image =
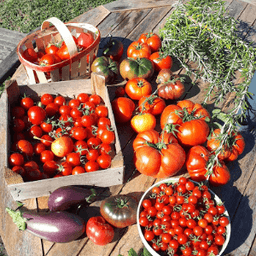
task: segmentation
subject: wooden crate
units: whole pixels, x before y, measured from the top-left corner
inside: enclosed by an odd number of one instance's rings
[[[16,81],[10,81],[2,95],[0,100],[0,104],[2,112],[1,125],[1,135],[0,137],[1,149],[0,153],[4,155],[0,164],[4,173],[5,181],[10,192],[14,199],[18,201],[48,195],[57,188],[67,185],[87,185],[105,187],[122,184],[123,182],[124,172],[123,157],[113,114],[107,88],[105,85],[105,78],[92,73],[91,79],[75,80],[42,84],[27,85],[23,86],[18,86]],[[55,95],[59,94],[65,96],[72,97],[82,92],[90,94],[97,94],[101,96],[109,110],[109,117],[116,136],[115,147],[115,154],[110,168],[90,173],[45,179],[36,181],[24,182],[21,176],[8,168],[8,158],[11,146],[9,126],[10,121],[10,108],[17,100],[20,95],[28,95],[37,101],[41,95],[45,93],[49,93]]]

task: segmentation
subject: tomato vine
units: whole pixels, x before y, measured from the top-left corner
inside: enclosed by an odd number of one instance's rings
[[[216,108],[213,112],[213,116],[214,124],[218,125],[221,130],[219,137],[221,144],[214,157],[208,166],[210,171],[218,161],[218,154],[221,150],[222,145],[227,144],[228,138],[228,134],[237,131],[240,121],[246,119],[250,108],[248,100],[252,95],[248,90],[255,71],[256,49],[248,42],[239,36],[238,31],[238,21],[229,16],[225,8],[225,2],[211,0],[207,1],[199,0],[191,0],[185,3],[181,0],[174,4],[174,9],[172,13],[168,18],[163,28],[159,30],[162,41],[162,47],[163,51],[177,59],[187,75],[194,78],[192,84],[196,84],[199,79],[210,84],[206,89],[203,105],[208,102],[214,100]],[[232,104],[224,111],[219,108],[220,104],[227,100]],[[194,68],[189,65],[190,62],[196,63],[198,68]],[[239,83],[235,83],[239,75]]]

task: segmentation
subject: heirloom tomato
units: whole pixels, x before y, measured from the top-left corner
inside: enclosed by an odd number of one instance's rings
[[[138,204],[137,199],[134,197],[126,195],[117,195],[115,196],[111,196],[102,201],[101,205],[100,206],[100,212],[103,218],[109,223],[115,227],[119,228],[123,228],[131,225],[135,223],[136,223],[136,215]]]
[[[221,150],[218,155],[219,160],[233,161],[237,159],[239,155],[243,153],[245,146],[245,142],[243,136],[238,132],[227,133],[228,138],[227,141],[228,142],[226,145],[222,145]],[[221,140],[219,136],[221,132],[221,130],[220,129],[216,129],[211,133],[210,137],[207,142],[207,146],[208,150],[214,153],[220,146]]]
[[[213,171],[209,178],[209,180],[210,184],[217,187],[220,186],[227,184],[230,179],[230,173],[228,168],[223,162],[219,162],[221,163],[217,164],[213,167]]]
[[[133,116],[131,120],[131,127],[138,133],[143,132],[145,131],[154,129],[156,126],[156,119],[154,115],[150,113],[140,113],[138,114]]]
[[[173,74],[171,70],[169,69],[163,69],[161,70],[160,70],[158,74],[156,79],[156,83],[159,84],[167,82],[173,77]]]
[[[109,57],[103,56],[99,57],[97,57],[93,62],[91,68],[92,72],[98,73],[104,76],[107,84],[109,81],[110,83],[113,82],[118,74],[118,66],[117,62],[113,60]]]
[[[162,52],[158,51],[151,54],[149,58],[154,64],[154,69],[159,72],[160,70],[165,69],[171,69],[173,62],[171,56],[167,55]]]
[[[206,122],[206,118],[210,119],[210,115],[207,110],[197,103],[195,104],[189,100],[182,100],[177,103],[177,105],[168,105],[164,110],[162,114],[161,113],[160,124],[162,129],[167,129],[172,126],[177,126],[176,128],[177,132],[177,136],[180,142],[184,146],[193,146],[197,145],[202,144],[206,141],[210,130],[208,125]]]
[[[138,40],[139,42],[148,44],[151,50],[151,53],[158,51],[161,47],[162,43],[161,42],[161,38],[156,34],[152,32],[148,32],[150,33],[145,33],[141,34]]]
[[[86,225],[86,233],[89,239],[91,239],[95,244],[103,246],[109,243],[113,240],[114,236],[114,230],[112,226],[106,222],[106,220],[101,216],[94,216],[96,217],[91,217],[88,221]]]
[[[198,181],[198,182],[206,180],[207,167],[207,163],[209,159],[210,155],[209,151],[203,146],[199,145],[198,145],[191,147],[187,154],[186,165],[186,167],[190,176],[192,180]]]
[[[158,92],[158,96],[165,99],[176,100],[180,98],[183,94],[185,92],[185,88],[183,83],[180,80],[178,75],[174,75],[169,81],[161,83],[157,86]]]
[[[122,42],[116,39],[113,39],[111,36],[108,41],[103,47],[103,51],[102,55],[110,58],[115,61],[119,61],[121,58],[123,54],[124,48]]]
[[[129,46],[127,50],[127,57],[130,58],[136,59],[141,58],[149,58],[151,54],[151,49],[149,45],[145,43],[142,43],[138,41],[133,41]]]
[[[118,97],[111,102],[112,107],[116,122],[119,123],[124,123],[130,120],[132,116],[135,109],[135,104],[131,99],[124,97]]]
[[[158,178],[164,178],[172,176],[176,174],[182,167],[185,162],[186,155],[184,149],[177,143],[164,143],[161,139],[161,137],[157,131],[153,130],[149,130],[138,134],[135,139],[133,143],[134,155],[134,162],[136,167],[138,171],[145,175],[152,176]]]
[[[126,93],[131,99],[136,100],[140,100],[141,97],[150,95],[152,92],[152,87],[151,85],[146,79],[142,78],[135,78],[128,80],[128,81],[125,86],[125,91]]]
[[[150,113],[154,115],[160,115],[163,111],[166,106],[166,105],[165,101],[161,98],[155,95],[151,95],[149,96],[145,96],[141,97],[141,98],[138,103],[139,107],[139,111],[141,112],[145,112]]]
[[[153,62],[150,60],[146,58],[141,58],[134,60],[136,59],[130,58],[125,58],[120,64],[119,70],[120,68],[120,74],[124,80],[129,80],[134,78],[138,78],[150,79],[154,73],[154,71]]]

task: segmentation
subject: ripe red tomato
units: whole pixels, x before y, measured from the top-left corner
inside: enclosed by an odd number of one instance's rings
[[[33,106],[28,109],[28,114],[29,120],[32,124],[36,125],[40,125],[44,120],[46,116],[46,112],[42,107],[38,106]]]
[[[128,81],[125,86],[125,91],[128,96],[132,99],[135,100],[139,100],[144,96],[149,96],[152,92],[152,87],[150,83],[146,79],[142,78],[135,78],[128,80]]]
[[[141,98],[138,103],[140,112],[144,113],[144,112],[153,114],[154,115],[160,115],[163,111],[166,106],[166,105],[165,101],[161,98],[155,95],[151,95],[149,96],[145,96],[141,97]]]
[[[46,104],[45,111],[47,115],[47,116],[51,117],[55,115],[57,112],[58,114],[59,109],[59,105],[53,102],[49,103],[47,106]]]
[[[33,154],[33,147],[31,143],[27,140],[19,140],[17,143],[17,148],[20,152],[26,156],[32,156]]]
[[[96,160],[99,165],[102,169],[106,169],[110,167],[111,166],[111,162],[112,160],[110,155],[106,154],[102,153],[104,154],[100,154],[97,159],[98,160]]]
[[[54,159],[54,155],[52,151],[50,150],[45,150],[41,152],[40,157],[41,162],[46,163],[44,162],[50,161]]]
[[[56,54],[61,60],[66,60],[70,59],[70,55],[67,47],[66,44],[63,44],[58,50]]]
[[[71,137],[76,140],[85,140],[87,137],[87,131],[85,127],[77,126],[79,127],[73,127],[71,130]]]
[[[103,129],[103,130],[100,136],[99,137],[103,144],[104,143],[109,144],[113,144],[115,141],[115,135],[114,131],[107,128],[108,129]]]
[[[86,225],[86,233],[89,239],[91,239],[95,244],[103,246],[109,243],[113,240],[114,236],[114,230],[112,226],[106,222],[106,221],[103,217],[99,216],[94,216],[96,217],[91,217],[88,221]]]
[[[222,162],[219,163],[221,164],[216,164],[213,168],[213,173],[210,175],[209,180],[210,184],[217,187],[220,186],[227,184],[231,177],[228,167]]]
[[[48,104],[53,102],[54,98],[51,94],[47,93],[46,93],[42,95],[40,99],[41,103],[46,106],[47,104],[48,106]]]
[[[67,155],[67,154],[72,152],[74,147],[74,144],[72,139],[68,136],[62,136],[54,140],[51,144],[51,149],[54,154],[59,157],[63,157]]]
[[[11,166],[22,166],[24,163],[24,156],[22,154],[15,152],[16,153],[12,153],[9,157],[9,162]]]
[[[99,170],[99,165],[96,161],[88,160],[90,161],[86,162],[85,167],[86,172],[93,172]]]
[[[27,50],[26,48],[22,54],[22,57],[28,61],[33,63],[36,62],[38,57],[37,54],[33,48],[27,48]]]
[[[76,175],[80,174],[85,173],[85,169],[81,166],[75,166],[72,171],[72,175]]]
[[[150,130],[138,134],[134,140],[133,144],[134,154],[134,162],[137,169],[141,173],[146,175],[155,177],[160,178],[168,177],[176,174],[181,168],[185,162],[186,155],[184,149],[177,143],[165,144],[161,146],[159,133],[154,130]]]
[[[88,47],[94,42],[94,38],[93,38],[92,34],[83,32],[81,32],[77,39],[77,43],[78,47],[80,47],[84,49]]]
[[[82,103],[84,103],[88,101],[89,99],[89,95],[86,93],[79,93],[76,98]]]
[[[55,173],[56,173],[58,169],[58,165],[57,164],[54,160],[50,160],[50,161],[45,162],[43,166],[43,170],[45,174],[46,173],[48,175],[50,176],[48,177],[53,177]]]
[[[55,103],[60,106],[65,105],[66,104],[66,100],[63,96],[59,95],[55,97],[54,102]]]
[[[118,97],[111,102],[114,115],[117,123],[123,123],[128,122],[131,118],[135,109],[135,104],[131,99],[124,97]]]
[[[151,49],[149,45],[145,43],[141,43],[137,41],[133,41],[128,47],[127,52],[127,57],[130,58],[136,59],[141,58],[145,58],[149,59],[149,58],[151,54]]]
[[[72,174],[72,172],[73,168],[71,164],[65,161],[63,163],[62,161],[60,165],[58,165],[58,171],[61,172],[62,175],[67,176]]]
[[[45,53],[48,54],[56,54],[59,49],[59,47],[57,47],[57,46],[53,44],[49,44],[45,49]]]
[[[80,154],[75,152],[70,152],[72,153],[67,154],[66,159],[66,161],[72,165],[73,166],[77,166],[81,164],[81,161]]]
[[[149,59],[153,61],[154,65],[154,69],[158,72],[163,69],[171,69],[173,62],[171,56],[165,54],[162,52],[159,51],[152,53],[149,58]]]
[[[42,66],[49,66],[54,64],[57,63],[58,57],[57,55],[57,58],[55,54],[46,54],[44,55],[40,58],[39,65]]]
[[[186,167],[190,176],[192,180],[198,181],[198,182],[206,180],[207,166],[207,165],[210,155],[209,151],[203,146],[199,145],[195,146],[193,146],[188,152],[186,162]]]
[[[158,51],[161,47],[162,44],[161,39],[158,35],[152,32],[148,32],[150,33],[145,33],[141,34],[138,40],[139,42],[148,44],[150,47],[152,53]]]
[[[108,115],[108,108],[104,105],[98,105],[97,107],[96,105],[95,113],[100,117],[107,117]]]
[[[27,96],[24,96],[21,100],[20,105],[26,110],[28,110],[30,108],[34,105],[34,100],[31,98]]]

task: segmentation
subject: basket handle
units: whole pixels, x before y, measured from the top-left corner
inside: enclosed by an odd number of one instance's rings
[[[50,27],[50,23],[53,24],[60,34],[66,45],[67,46],[70,57],[71,57],[78,53],[76,45],[72,35],[69,30],[66,26],[62,21],[55,17],[51,17],[43,22],[41,26],[41,31]]]

